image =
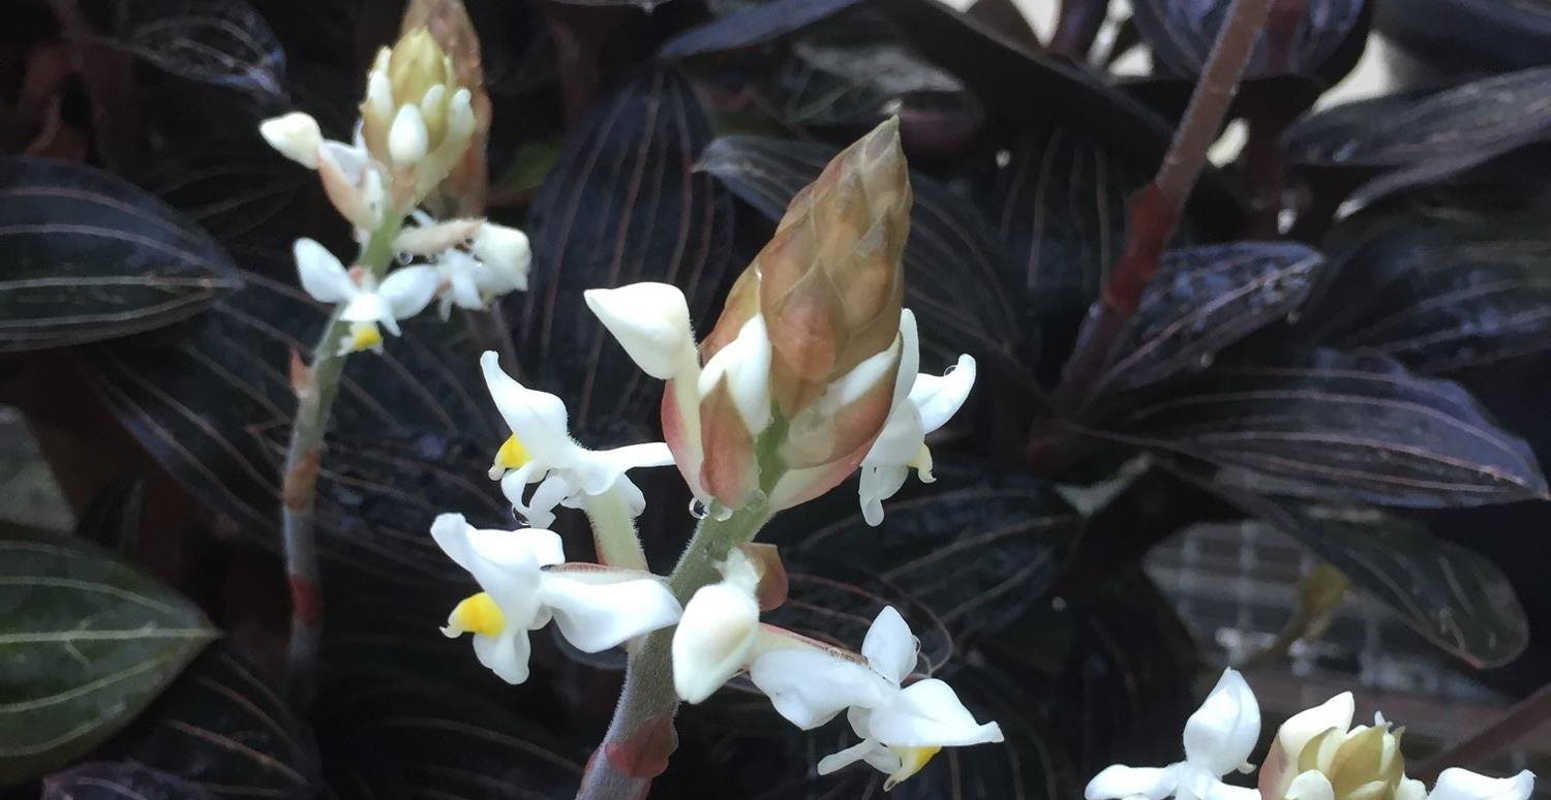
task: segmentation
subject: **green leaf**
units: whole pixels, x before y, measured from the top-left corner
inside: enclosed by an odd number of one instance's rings
[[[78,758],[134,718],[219,632],[198,608],[177,593],[84,543],[10,531],[0,534],[0,698],[0,785],[18,782]]]

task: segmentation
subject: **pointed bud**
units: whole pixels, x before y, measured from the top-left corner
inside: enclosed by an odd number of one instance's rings
[[[389,132],[388,144],[389,153],[393,163],[401,165],[412,165],[424,158],[428,150],[429,135],[418,105],[403,105],[396,115]]]
[[[318,169],[318,150],[323,140],[318,124],[310,115],[302,112],[294,112],[266,120],[260,124],[260,133],[271,146],[286,157],[311,169]]]
[[[678,288],[663,283],[643,282],[612,289],[591,289],[584,292],[584,299],[589,307],[642,370],[653,377],[665,380],[675,377],[686,364],[694,365],[695,351],[686,299]]]
[[[672,659],[675,690],[688,703],[701,703],[745,665],[759,630],[759,610],[755,597],[759,576],[756,566],[739,549],[732,549],[721,567],[723,581],[700,588],[686,605],[672,641]]]
[[[891,118],[837,155],[814,182],[794,197],[769,244],[754,258],[761,282],[759,297],[773,349],[772,392],[783,413],[790,419],[815,400],[828,384],[893,344],[897,333],[903,293],[902,259],[912,199],[907,166],[899,141],[897,120]]]
[[[493,223],[486,223],[478,230],[473,239],[471,250],[475,256],[501,278],[501,284],[509,290],[526,290],[528,286],[528,275],[531,262],[531,252],[529,240],[525,233],[518,229]]]
[[[418,27],[404,33],[392,48],[387,67],[387,77],[396,104],[417,103],[432,86],[452,84],[455,80],[451,61],[427,28]]]

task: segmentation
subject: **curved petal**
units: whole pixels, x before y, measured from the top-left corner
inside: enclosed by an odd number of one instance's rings
[[[631,580],[613,583],[595,583],[576,580],[546,572],[540,579],[540,601],[552,610],[556,624],[567,640],[584,652],[599,652],[618,645],[633,637],[674,624],[682,613],[681,606],[664,583],[652,578]]]
[[[457,565],[471,572],[474,556],[468,540],[468,534],[475,529],[468,524],[463,514],[443,513],[436,517],[430,529],[434,541]]]
[[[908,625],[896,609],[887,605],[876,617],[865,636],[861,651],[873,670],[897,685],[915,668],[919,644]]]
[[[381,322],[393,332],[398,333],[397,325],[391,313],[391,309],[385,298],[375,291],[364,291],[358,291],[349,298],[340,312],[341,319],[351,322]]]
[[[293,252],[297,265],[300,282],[304,290],[316,300],[326,303],[339,303],[350,299],[359,291],[341,262],[320,243],[309,238],[300,238],[293,244]]]
[[[1200,796],[1200,800],[1262,800],[1260,793],[1254,788],[1230,785],[1220,780],[1215,780],[1208,785],[1206,789]]]
[[[395,319],[403,319],[416,315],[426,307],[435,295],[439,281],[436,270],[429,266],[416,266],[402,267],[389,274],[379,287],[379,293],[387,303],[390,312]]]
[[[569,438],[567,413],[563,401],[555,395],[526,388],[508,375],[500,368],[498,355],[493,351],[486,351],[481,357],[481,367],[489,389],[501,415],[514,434],[518,437],[534,461],[549,466],[568,466],[576,450],[581,449]]]
[[[880,525],[885,516],[882,501],[891,497],[902,488],[908,477],[909,471],[908,467],[899,465],[864,465],[860,468],[858,489],[859,499],[864,519],[869,526]]]
[[[1402,776],[1395,790],[1394,796],[1395,800],[1425,800],[1428,792],[1425,786],[1420,780]]]
[[[809,730],[822,725],[850,706],[873,707],[883,702],[895,690],[887,681],[866,666],[812,649],[774,649],[755,659],[749,670],[750,679],[771,701],[778,713],[801,729]]]
[[[473,529],[467,535],[471,557],[470,571],[479,584],[493,599],[502,612],[508,627],[528,627],[539,611],[540,568],[539,557],[548,558],[559,547],[557,534],[546,530],[506,531]]]
[[[1334,800],[1334,789],[1328,778],[1321,772],[1317,770],[1308,770],[1296,776],[1290,783],[1287,790],[1281,795],[1270,800]]]
[[[715,354],[700,373],[696,384],[700,396],[704,398],[725,378],[732,404],[750,434],[758,435],[771,421],[770,366],[772,355],[771,345],[762,316],[755,315],[744,324],[735,338]]]
[[[759,609],[750,586],[737,585],[725,580],[698,589],[686,604],[672,641],[672,660],[674,685],[679,697],[692,705],[704,701],[745,665],[759,628]]]
[[[583,293],[588,306],[641,369],[652,377],[664,380],[674,377],[688,361],[695,360],[695,348],[687,303],[681,290],[669,283],[642,282],[612,289],[590,289]]]
[[[1534,774],[1527,770],[1507,778],[1494,778],[1461,768],[1456,767],[1443,770],[1426,800],[1528,800],[1534,789]]]
[[[1354,695],[1348,691],[1334,696],[1320,705],[1301,711],[1286,720],[1278,729],[1277,741],[1286,753],[1294,756],[1302,751],[1305,745],[1318,734],[1333,728],[1344,734],[1351,727],[1355,711]]]
[[[479,662],[490,669],[499,677],[510,684],[522,684],[529,676],[529,657],[531,649],[526,630],[520,627],[509,626],[497,636],[474,635],[473,646]]]
[[[568,475],[560,471],[552,471],[535,489],[525,507],[515,502],[514,506],[531,525],[548,525],[555,520],[553,509],[575,493],[578,487]]]
[[[522,230],[488,222],[481,226],[474,238],[471,249],[476,257],[490,268],[495,293],[527,289],[531,255],[529,239]]]
[[[1003,741],[1003,735],[997,723],[978,724],[948,684],[938,679],[927,679],[911,685],[898,693],[891,701],[873,709],[868,722],[870,735],[892,747],[958,746]]]
[[[864,761],[886,773],[891,772],[899,767],[899,758],[873,740],[865,740],[857,744],[822,758],[817,765],[817,775],[827,775],[859,761]],[[892,768],[886,768],[878,763],[892,764]]]
[[[267,119],[258,126],[261,136],[275,149],[286,157],[311,169],[317,169],[317,152],[323,141],[320,129],[314,118],[304,112],[292,112],[281,116]]]
[[[599,451],[583,450],[574,468],[578,475],[582,490],[589,494],[600,494],[612,487],[627,470],[636,467],[650,467],[670,465],[674,463],[672,453],[665,442],[651,442]]]
[[[943,377],[923,374],[917,376],[910,391],[909,400],[918,409],[922,426],[927,434],[941,427],[961,408],[973,386],[976,376],[976,361],[972,356],[965,354],[959,356],[957,363]]]
[[[1119,800],[1123,798],[1142,797],[1152,800],[1159,800],[1174,793],[1177,783],[1177,768],[1173,766],[1161,768],[1140,768],[1115,764],[1107,767],[1089,781],[1084,791],[1084,800]]]
[[[1227,668],[1209,695],[1187,721],[1183,736],[1186,761],[1206,769],[1219,776],[1234,770],[1246,762],[1258,739],[1260,727],[1260,715],[1255,696],[1239,672]]]

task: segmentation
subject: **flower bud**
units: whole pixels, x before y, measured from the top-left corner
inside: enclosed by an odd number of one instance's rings
[[[1342,693],[1323,704],[1293,716],[1279,730],[1271,752],[1261,771],[1260,788],[1265,800],[1405,800],[1416,787],[1404,779],[1404,759],[1400,751],[1401,730],[1395,730],[1377,714],[1374,726],[1349,727],[1353,712],[1353,700],[1350,693]]]
[[[591,289],[584,292],[585,302],[636,363],[650,376],[664,380],[672,378],[694,358],[694,349],[687,303],[682,293],[670,284],[643,282],[613,289]]]
[[[428,146],[428,130],[417,105],[404,105],[397,113],[389,132],[388,145],[390,156],[395,164],[411,165],[423,158],[426,154]]]
[[[688,703],[701,703],[745,665],[759,630],[759,609],[755,594],[759,581],[758,568],[737,548],[729,551],[727,559],[720,567],[724,580],[699,588],[685,607],[672,642],[672,659],[675,690]]]
[[[518,229],[493,223],[485,223],[473,237],[471,249],[474,255],[489,267],[499,280],[499,285],[510,291],[525,291],[528,286],[528,274],[531,261],[531,250],[529,240],[525,233]]]
[[[427,26],[420,26],[405,31],[393,47],[380,51],[368,76],[366,96],[361,105],[361,133],[368,152],[381,163],[394,165],[394,198],[398,203],[412,207],[438,186],[467,152],[478,124],[473,113],[471,89],[460,84],[457,68]]]
[[[304,112],[292,112],[284,115],[266,120],[260,124],[260,133],[271,146],[283,155],[311,169],[318,169],[318,150],[323,141],[320,129],[314,118]]]

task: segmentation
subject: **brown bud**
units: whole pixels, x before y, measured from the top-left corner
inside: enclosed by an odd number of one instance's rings
[[[900,146],[897,119],[889,119],[836,156],[816,180],[793,198],[775,234],[750,267],[759,274],[759,302],[773,348],[772,395],[789,418],[812,402],[833,381],[869,357],[891,346],[897,334],[903,294],[901,260],[908,232],[912,197],[905,158]]]

